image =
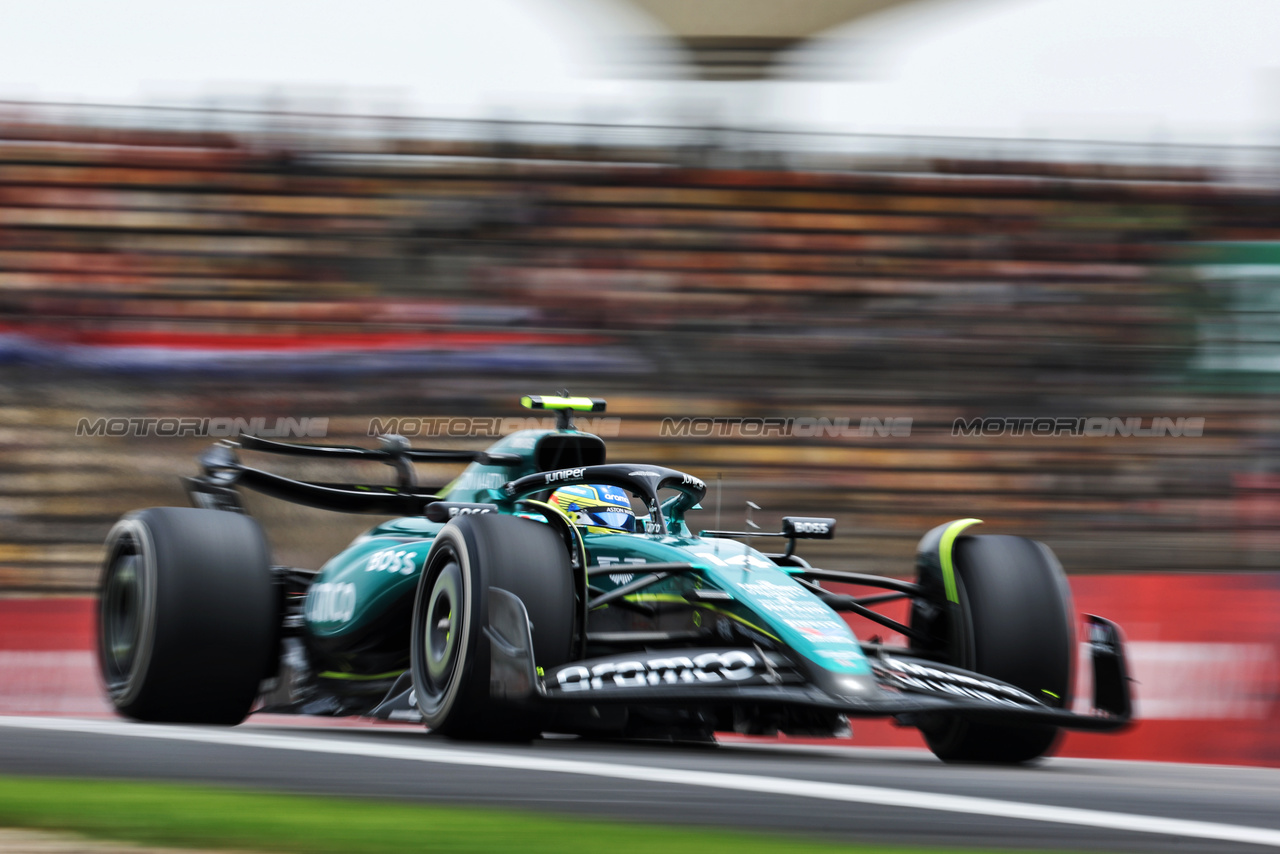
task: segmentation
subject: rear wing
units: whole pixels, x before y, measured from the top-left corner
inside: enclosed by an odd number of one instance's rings
[[[414,463],[442,464],[455,463],[505,468],[509,477],[528,471],[529,461],[521,454],[450,449],[412,449],[407,439],[398,435],[379,436],[379,448],[293,444],[246,435],[214,445],[197,458],[203,474],[182,480],[191,501],[197,507],[244,512],[237,486],[293,503],[336,512],[397,516],[424,515],[429,504],[442,501],[437,492],[445,487],[424,488],[417,485]],[[528,395],[520,400],[524,408],[555,411],[558,431],[544,435],[538,444],[534,467],[561,468],[604,463],[604,442],[597,437],[573,430],[572,412],[605,412],[606,400],[571,396],[564,389],[556,396]],[[391,466],[396,472],[396,485],[351,484],[298,481],[242,464],[236,450],[244,450],[318,459],[378,462]]]
[[[400,436],[380,436],[380,447],[375,449],[346,446],[307,445],[279,442],[252,436],[241,436],[237,441],[215,444],[198,457],[202,475],[182,479],[193,506],[244,513],[237,487],[248,488],[268,496],[310,507],[338,512],[383,515],[422,515],[428,505],[442,499],[436,493],[441,487],[423,488],[417,485],[413,463],[471,463],[516,468],[525,463],[518,454],[491,453],[484,451],[411,449],[407,440]],[[239,459],[237,449],[332,460],[352,460],[384,463],[396,469],[396,485],[351,484],[299,481],[245,465]]]

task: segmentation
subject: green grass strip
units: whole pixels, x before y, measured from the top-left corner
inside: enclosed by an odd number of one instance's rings
[[[508,810],[413,804],[383,800],[290,795],[189,785],[38,778],[0,777],[0,826],[51,830],[152,845],[316,854],[402,854],[420,852],[435,854],[642,854],[706,854],[711,851],[738,854],[816,854],[841,851],[862,854],[925,854],[939,849],[839,845],[773,835],[580,819]]]

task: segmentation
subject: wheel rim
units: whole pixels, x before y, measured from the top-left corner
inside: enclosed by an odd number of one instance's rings
[[[456,561],[450,560],[441,570],[432,587],[427,610],[428,617],[424,632],[424,657],[427,672],[435,689],[442,691],[449,681],[457,662],[457,654],[461,632],[458,628],[464,605],[461,587],[461,571]]]
[[[105,679],[110,690],[116,692],[123,690],[127,685],[134,671],[143,627],[142,611],[144,598],[141,558],[134,542],[128,538],[122,542],[104,581],[100,610],[102,661]]]
[[[436,726],[441,715],[447,715],[463,677],[468,647],[470,592],[464,577],[463,561],[452,543],[440,542],[424,573],[415,608],[413,650],[413,659],[416,705],[429,726]]]

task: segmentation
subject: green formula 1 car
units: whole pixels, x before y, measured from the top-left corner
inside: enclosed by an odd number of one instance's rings
[[[603,400],[562,397],[525,397],[525,406],[557,412],[557,429],[514,432],[484,451],[414,450],[399,436],[383,436],[380,449],[295,445],[247,436],[213,446],[199,459],[204,473],[185,482],[195,508],[153,508],[126,514],[108,536],[100,596],[99,659],[110,699],[121,713],[140,720],[237,724],[253,710],[422,721],[432,730],[457,738],[511,740],[553,732],[620,738],[709,739],[717,731],[835,736],[847,732],[849,717],[887,716],[920,729],[934,753],[946,760],[1023,762],[1051,752],[1061,729],[1119,730],[1131,721],[1131,702],[1120,630],[1102,617],[1086,616],[1094,694],[1088,714],[1072,712],[1077,622],[1064,572],[1047,546],[1020,537],[973,534],[973,518],[939,525],[920,540],[913,581],[814,568],[796,553],[797,540],[832,537],[835,519],[787,516],[779,533],[692,530],[685,518],[704,499],[706,484],[693,475],[656,465],[606,462],[605,442],[572,426],[573,410],[604,410]],[[328,511],[389,516],[316,571],[274,565],[263,530],[242,510],[240,488]],[[388,463],[398,474],[395,486],[299,482],[242,464],[242,451]],[[427,490],[414,481],[414,462],[468,464],[448,487]],[[905,637],[903,647],[857,638],[840,612],[863,616]],[[873,609],[878,603],[909,598],[909,620],[902,624]],[[862,596],[830,590],[831,583],[879,590]],[[750,539],[782,546],[776,553],[750,548]]]

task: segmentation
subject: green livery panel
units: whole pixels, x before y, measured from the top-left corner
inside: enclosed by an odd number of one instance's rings
[[[412,595],[433,539],[412,539],[374,529],[325,564],[320,574],[308,592],[305,611],[309,633],[318,638],[330,639],[361,632],[403,599]],[[396,521],[413,522],[439,529],[441,525],[418,519]],[[424,531],[416,536],[434,537],[435,531]]]
[[[651,595],[673,595],[684,599],[686,590],[696,587],[710,588],[728,593],[732,599],[697,603],[697,607],[715,616],[724,617],[771,638],[777,639],[831,672],[858,675],[871,673],[858,641],[845,621],[832,609],[812,595],[779,566],[759,552],[736,540],[685,536],[640,536],[621,534],[589,534],[583,539],[593,563],[600,565],[617,564],[619,573],[604,576],[597,584],[605,590],[629,582],[634,575],[643,573],[645,563],[684,562],[698,566],[700,572],[668,578],[664,583],[669,590],[657,585],[645,591]]]

